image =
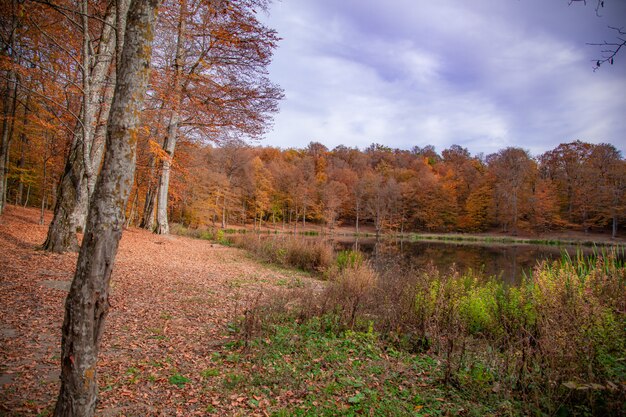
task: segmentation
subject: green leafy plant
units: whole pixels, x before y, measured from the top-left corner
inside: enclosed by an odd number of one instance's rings
[[[186,384],[190,382],[191,382],[191,380],[183,375],[179,373],[175,373],[168,378],[169,383],[178,387],[181,388]]]

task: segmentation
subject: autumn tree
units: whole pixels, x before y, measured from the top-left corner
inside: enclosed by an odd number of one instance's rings
[[[256,0],[225,2],[209,2],[202,0],[173,0],[165,2],[163,17],[159,24],[160,31],[166,34],[157,45],[155,65],[161,76],[157,78],[164,84],[153,86],[163,103],[163,109],[167,114],[168,123],[162,147],[167,157],[161,159],[157,200],[156,233],[168,234],[167,203],[171,166],[176,144],[181,135],[202,140],[226,140],[243,135],[258,137],[264,132],[272,113],[277,110],[277,102],[282,96],[281,90],[270,82],[267,76],[267,69],[277,42],[276,33],[262,24],[256,17],[256,12],[267,9],[267,0]]]
[[[106,316],[109,308],[109,283],[124,222],[126,204],[131,189],[135,163],[139,118],[147,83],[155,17],[158,0],[132,0],[125,31],[126,35],[107,127],[105,156],[103,166],[95,188],[88,215],[86,232],[78,259],[75,275],[65,303],[65,316],[62,329],[61,386],[54,412],[55,416],[74,416],[87,417],[95,415],[97,395],[97,359]]]
[[[323,217],[326,224],[329,229],[334,229],[340,207],[348,195],[348,190],[345,184],[336,180],[332,180],[323,184],[322,193],[322,197]]]
[[[461,229],[472,232],[483,232],[490,228],[494,221],[494,196],[493,183],[484,177],[470,192],[465,203],[464,213],[461,218]]]
[[[592,213],[597,184],[596,175],[589,161],[594,145],[580,141],[576,141],[568,143],[561,144],[554,149],[545,153],[539,157],[541,176],[553,181],[558,191],[557,198],[559,203],[561,216],[572,224],[581,224],[584,230],[588,230],[592,223]]]
[[[448,193],[452,196],[455,201],[454,213],[459,219],[463,219],[466,214],[466,207],[467,201],[472,191],[476,188],[476,184],[481,180],[484,173],[484,168],[481,161],[477,157],[472,157],[470,153],[467,149],[457,145],[452,145],[451,147],[442,151],[441,178]],[[459,228],[463,228],[462,221]]]
[[[3,86],[2,115],[2,129],[0,141],[0,214],[2,214],[6,201],[6,192],[8,168],[9,149],[14,121],[18,89],[17,68],[19,64],[18,47],[18,38],[19,21],[18,17],[22,9],[17,0],[5,3],[0,10],[2,13],[1,17],[2,27],[0,31],[0,38],[2,42],[0,53],[0,68],[3,73],[5,82]]]
[[[559,215],[559,208],[556,187],[554,183],[549,179],[543,178],[537,176],[533,179],[532,190],[529,197],[529,213],[528,211],[530,225],[532,229],[538,232],[547,232],[563,224]]]
[[[592,173],[595,180],[595,193],[588,197],[594,200],[594,205],[593,216],[595,220],[594,223],[602,227],[606,225],[610,225],[613,239],[617,236],[618,222],[625,216],[626,210],[626,161],[621,157],[621,153],[612,145],[603,143],[593,147],[587,162],[590,168],[585,172]]]
[[[497,219],[505,231],[510,230],[513,234],[517,234],[519,222],[528,206],[528,199],[531,188],[532,178],[536,169],[536,164],[524,149],[510,147],[487,157],[487,162],[494,185],[494,199],[496,206],[496,215]]]
[[[115,30],[116,24],[123,25],[127,11],[128,3],[124,1],[117,2],[100,2],[91,10],[88,0],[82,0],[77,10],[67,6],[50,3],[44,3],[50,7],[49,12],[57,14],[63,19],[67,19],[70,27],[76,27],[76,31],[70,34],[69,39],[81,39],[82,43],[73,45],[72,49],[62,48],[67,60],[79,55],[81,60],[75,59],[75,65],[79,68],[80,76],[71,73],[67,74],[68,78],[72,77],[78,108],[72,111],[75,118],[70,148],[64,173],[59,184],[53,219],[50,225],[44,248],[51,251],[60,252],[78,249],[75,232],[84,229],[90,196],[93,192],[104,149],[104,138],[112,94],[112,89],[115,84],[115,72],[112,68],[116,60],[116,48],[121,48],[123,30]],[[36,25],[43,35],[54,40],[55,44],[68,44],[47,30]],[[116,33],[121,34],[116,39]]]

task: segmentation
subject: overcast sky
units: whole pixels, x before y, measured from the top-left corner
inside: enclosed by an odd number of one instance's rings
[[[607,25],[626,27],[626,0],[606,0],[606,6],[597,17],[591,0],[586,7],[582,3],[569,6],[567,0],[283,0],[274,2],[264,23],[278,31],[282,39],[270,69],[270,78],[284,89],[285,97],[272,129],[260,144],[284,147],[305,147],[310,141],[319,141],[331,149],[340,144],[363,149],[373,142],[404,149],[434,145],[439,152],[453,144],[459,144],[474,153],[490,154],[508,146],[520,146],[537,155],[562,143],[578,139],[594,143],[610,142],[624,153],[626,149],[626,50],[618,56],[613,66],[607,65],[593,73],[592,59],[601,56],[601,49],[585,43],[616,39]]]

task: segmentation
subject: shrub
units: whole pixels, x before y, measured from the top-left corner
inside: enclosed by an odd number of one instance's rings
[[[334,310],[338,312],[346,325],[353,328],[357,317],[357,313],[371,296],[377,282],[377,275],[368,262],[362,262],[351,264],[346,264],[343,268],[334,270],[330,277],[331,281],[327,288],[326,294]]]
[[[264,236],[249,234],[234,236],[231,240],[235,246],[245,249],[254,254],[264,261],[287,267],[293,267],[310,272],[323,272],[334,262],[333,249],[331,245],[321,240],[312,240],[300,238],[292,236]]]

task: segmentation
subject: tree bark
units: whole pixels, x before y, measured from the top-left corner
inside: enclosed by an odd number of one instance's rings
[[[4,117],[2,133],[2,137],[0,143],[0,215],[4,210],[6,199],[6,180],[8,172],[8,159],[11,136],[11,132],[12,116],[15,110],[17,90],[17,79],[15,71],[11,69],[9,72],[4,107]]]
[[[142,219],[140,223],[140,227],[148,230],[153,231],[154,229],[154,211],[156,196],[155,190],[153,184],[149,184],[148,189],[146,193],[143,212]],[[152,181],[152,179],[149,180]]]
[[[45,250],[60,253],[68,251],[75,251],[79,248],[75,232],[84,230],[90,195],[90,185],[92,194],[101,160],[102,151],[94,147],[93,140],[95,136],[92,120],[96,117],[96,110],[108,107],[109,102],[107,96],[107,88],[100,88],[104,83],[113,61],[116,42],[115,31],[113,27],[117,19],[116,8],[111,5],[107,12],[97,53],[98,59],[93,60],[88,46],[88,34],[84,36],[83,55],[83,102],[81,110],[81,121],[77,123],[69,155],[59,184],[53,219],[49,227],[47,237],[43,246]],[[104,97],[102,106],[98,107],[96,103],[100,101],[100,97]],[[82,7],[86,7],[85,1]]]
[[[227,226],[226,219],[226,191],[224,191],[223,199],[222,212],[221,228],[224,229],[226,229],[226,224]]]
[[[86,232],[79,256],[75,275],[65,305],[65,316],[62,330],[61,387],[54,412],[54,416],[71,416],[90,417],[94,415],[97,397],[97,378],[96,363],[105,321],[109,306],[109,282],[124,223],[125,208],[131,189],[135,167],[139,120],[148,79],[153,31],[158,0],[133,0],[126,27],[126,38],[107,130],[106,154],[101,174],[96,184],[93,200],[89,210]]]
[[[22,205],[23,192],[24,180],[25,158],[25,149],[28,144],[28,136],[26,132],[27,127],[28,123],[28,119],[30,99],[28,94],[26,100],[26,105],[24,106],[24,110],[22,126],[22,130],[19,135],[20,143],[20,156],[17,162],[17,166],[19,175],[19,181],[18,188],[16,196],[16,205]]]
[[[160,234],[169,234],[169,228],[167,211],[169,186],[171,167],[178,134],[180,118],[179,112],[182,100],[182,74],[185,57],[184,44],[186,33],[185,17],[186,7],[186,0],[180,0],[180,9],[178,25],[177,44],[174,65],[174,101],[169,123],[168,128],[167,136],[164,143],[164,149],[168,156],[162,160],[161,169],[161,174],[157,198],[157,221],[155,233]]]

